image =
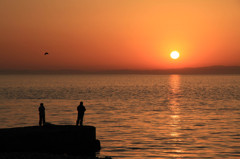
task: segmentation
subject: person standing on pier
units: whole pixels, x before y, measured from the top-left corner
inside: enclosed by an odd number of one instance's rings
[[[43,103],[40,103],[39,110],[38,108],[39,112],[39,126],[43,126],[45,123],[45,106],[44,108]]]
[[[84,106],[83,107],[83,102],[81,101],[79,106],[77,108],[78,113],[78,117],[76,123],[77,127],[79,124],[80,121],[80,126],[83,126],[83,120],[84,114],[86,110]]]

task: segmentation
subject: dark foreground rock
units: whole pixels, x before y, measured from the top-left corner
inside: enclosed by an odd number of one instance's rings
[[[84,126],[82,127],[70,125],[48,125],[41,127],[37,126],[14,128],[0,129],[0,135],[1,147],[0,152],[36,152],[70,154],[94,154],[101,149],[100,141],[96,139],[96,128],[92,126]]]

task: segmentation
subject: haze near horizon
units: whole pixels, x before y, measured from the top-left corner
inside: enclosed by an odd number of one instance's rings
[[[163,0],[159,1],[135,0],[98,1],[72,0],[68,1],[56,0],[44,0],[38,1],[24,0],[20,1],[14,0],[10,1],[6,0],[0,1],[0,16],[1,20],[0,39],[0,70],[84,70],[129,69],[165,69],[191,67],[199,67],[215,65],[223,65],[227,66],[240,65],[240,47],[239,43],[240,39],[240,1],[236,0],[221,1],[215,0],[204,1],[200,0],[193,1],[189,0],[177,1],[179,0]],[[178,51],[180,55],[178,59],[172,59],[169,54],[173,51]],[[50,54],[44,55],[45,51]]]

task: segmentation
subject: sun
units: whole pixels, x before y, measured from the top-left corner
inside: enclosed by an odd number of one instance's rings
[[[178,51],[173,51],[170,53],[170,57],[173,59],[178,59],[180,55]]]

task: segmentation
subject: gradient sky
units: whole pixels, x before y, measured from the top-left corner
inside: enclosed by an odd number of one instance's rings
[[[117,69],[160,69],[171,68],[194,67],[217,65],[240,65],[240,0],[66,0],[0,0],[0,70],[6,70],[10,69],[17,70],[53,70],[72,69],[76,70]],[[172,60],[169,55],[172,50],[180,51],[181,57],[177,60]],[[44,52],[49,52],[49,56],[43,56]]]

